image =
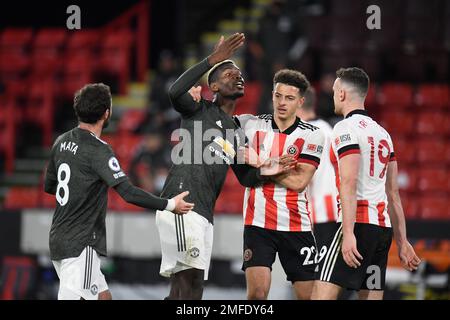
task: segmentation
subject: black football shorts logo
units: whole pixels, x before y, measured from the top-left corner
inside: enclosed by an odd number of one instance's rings
[[[295,145],[290,145],[287,149],[287,153],[292,156],[294,156],[294,157],[298,155],[299,151],[297,146]]]
[[[194,247],[190,249],[189,252],[190,256],[194,258],[197,258],[199,256],[200,250],[196,247]]]
[[[250,249],[246,249],[244,252],[244,253],[243,257],[245,262],[249,261],[250,259],[251,261],[252,255],[252,250]]]

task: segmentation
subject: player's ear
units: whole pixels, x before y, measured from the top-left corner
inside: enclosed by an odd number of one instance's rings
[[[346,97],[346,91],[342,89],[340,89],[339,96],[340,101],[344,101]]]
[[[217,93],[219,90],[219,88],[216,82],[213,82],[210,86],[210,88],[213,93]]]

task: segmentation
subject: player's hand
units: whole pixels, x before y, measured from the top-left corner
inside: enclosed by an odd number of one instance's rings
[[[356,268],[360,266],[361,264],[359,260],[362,260],[363,258],[357,249],[357,244],[355,236],[352,232],[351,234],[345,235],[343,237],[343,241],[341,250],[342,250],[343,259],[348,266],[352,268]]]
[[[202,97],[201,95],[202,87],[200,86],[196,86],[198,87],[192,87],[188,92],[191,96],[195,102],[200,102]]]
[[[273,176],[281,174],[286,172],[296,167],[296,161],[292,156],[286,155],[284,155],[278,158],[270,158],[265,161],[260,167],[260,171],[261,175],[266,176]]]
[[[262,162],[259,157],[257,153],[253,148],[249,147],[240,147],[238,151],[244,162],[249,165],[256,168],[260,168],[262,164]]]
[[[407,270],[411,271],[416,270],[421,262],[420,258],[417,256],[412,246],[408,241],[404,241],[404,242],[398,245],[398,251],[399,257],[403,267]]]
[[[194,204],[193,203],[189,203],[185,201],[184,202],[184,197],[186,197],[189,193],[189,191],[186,191],[179,194],[173,198],[175,201],[175,208],[173,211],[174,213],[179,214],[185,214],[187,213],[194,208]]]
[[[208,56],[208,63],[212,66],[222,61],[229,59],[233,55],[236,50],[244,44],[245,37],[243,33],[236,33],[225,39],[222,35],[219,41],[216,45],[212,54]]]

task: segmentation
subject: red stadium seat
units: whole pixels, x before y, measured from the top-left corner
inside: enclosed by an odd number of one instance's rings
[[[418,113],[417,122],[417,133],[420,135],[428,134],[429,135],[446,135],[450,130],[450,122],[448,114],[439,112],[425,112]]]
[[[41,127],[43,134],[43,138],[42,142],[44,146],[50,147],[52,144],[52,139],[54,123],[54,93],[53,82],[48,80],[49,81],[35,81],[31,82],[25,116],[28,121],[36,124]]]
[[[427,109],[432,108],[432,109],[437,108],[442,108],[450,106],[450,88],[446,85],[421,85],[418,89],[416,96],[416,104],[420,106],[426,107]]]
[[[25,51],[26,47],[30,42],[32,38],[33,34],[33,30],[30,28],[7,28],[1,33],[0,38],[0,48],[4,51]]]
[[[420,200],[421,207],[420,211],[420,215],[422,219],[450,219],[450,215],[448,211],[449,205],[450,203],[445,196],[426,195],[421,197]]]
[[[7,209],[37,208],[38,206],[39,189],[32,187],[13,187],[9,189],[9,190],[6,196],[4,206]]]
[[[446,140],[438,137],[431,139],[422,139],[418,141],[415,145],[414,149],[417,155],[417,160],[422,163],[427,164],[445,164],[447,160],[443,156],[446,152],[446,146],[447,148]]]
[[[419,202],[416,196],[413,194],[405,192],[401,192],[401,199],[404,212],[406,219],[415,219],[419,217]]]
[[[398,135],[394,137],[392,137],[393,140],[394,150],[397,160],[402,164],[409,164],[415,162],[417,157],[417,153],[416,149],[412,147],[411,138],[402,135]]]
[[[146,116],[146,111],[141,109],[131,109],[133,110],[128,110],[122,114],[118,125],[118,130],[124,134],[128,133],[129,134],[134,132],[139,126],[142,123]]]
[[[380,123],[389,133],[394,134],[410,134],[414,133],[416,119],[414,114],[406,112],[398,111],[384,111],[380,116]]]
[[[119,143],[114,150],[120,162],[122,168],[126,171],[128,171],[130,162],[137,149],[142,141],[143,137],[139,135],[124,134],[119,137]]]
[[[50,29],[42,28],[37,34],[34,39],[33,46],[33,51],[32,58],[33,62],[32,69],[32,73],[36,76],[40,77],[48,75],[54,75],[61,70],[63,59],[61,59],[62,49],[67,36],[67,30],[60,28],[48,28]]]
[[[413,102],[413,91],[411,86],[407,84],[395,83],[386,83],[380,87],[378,94],[378,102],[381,106],[385,106],[389,105],[389,110],[394,109],[404,109],[412,106]]]
[[[443,167],[437,167],[421,168],[418,172],[419,176],[418,177],[418,187],[421,192],[443,192],[443,193],[447,191],[447,171],[446,167],[442,166]]]
[[[119,90],[122,94],[126,93],[126,87],[130,78],[130,57],[131,53],[130,50],[134,40],[133,35],[129,30],[125,29],[115,32],[110,32],[102,37],[101,52],[99,70],[101,72],[118,76],[119,82]]]
[[[92,82],[92,64],[93,58],[91,54],[87,52],[78,52],[73,54],[69,54],[65,59],[64,64],[64,79],[62,88],[62,92],[64,96],[69,97],[73,97],[74,93],[80,89],[86,84]]]
[[[397,180],[399,188],[402,191],[407,191],[411,192],[416,191],[417,187],[418,175],[417,169],[414,167],[404,167],[400,161],[400,164],[398,172],[398,178]]]
[[[76,52],[91,53],[98,43],[100,36],[99,32],[93,29],[87,30],[89,29],[82,29],[82,30],[72,33],[67,42],[66,50],[69,52]]]

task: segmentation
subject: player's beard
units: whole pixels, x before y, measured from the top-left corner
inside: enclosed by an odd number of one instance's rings
[[[244,92],[243,91],[239,92],[235,92],[225,97],[232,100],[237,100],[237,99],[242,97],[244,96]]]

